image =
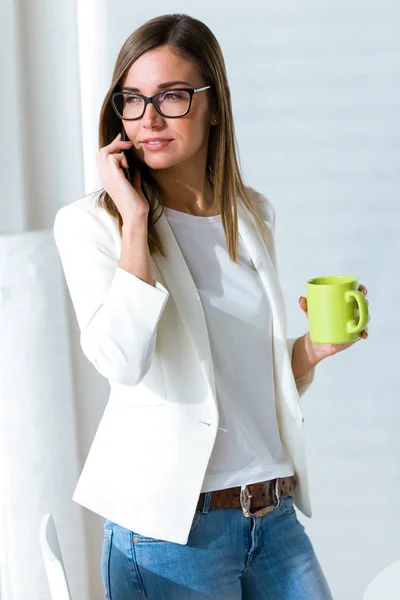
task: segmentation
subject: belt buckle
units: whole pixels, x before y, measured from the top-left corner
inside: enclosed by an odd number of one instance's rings
[[[277,508],[280,503],[280,495],[278,492],[279,485],[279,481],[277,477],[275,485],[275,496],[278,502],[275,506],[270,506],[264,507],[252,513],[250,509],[251,507],[251,498],[252,496],[249,492],[247,485],[241,485],[240,500],[242,508],[242,512],[245,517],[261,517]]]

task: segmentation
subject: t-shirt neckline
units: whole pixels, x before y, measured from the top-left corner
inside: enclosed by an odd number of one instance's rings
[[[165,215],[172,219],[176,221],[190,221],[194,223],[199,223],[204,222],[202,223],[213,222],[220,222],[222,218],[221,214],[210,216],[200,216],[194,215],[173,209],[168,207],[164,207],[164,211]]]

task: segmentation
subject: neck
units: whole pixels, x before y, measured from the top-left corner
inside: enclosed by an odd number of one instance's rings
[[[181,163],[169,169],[157,170],[153,170],[152,174],[161,188],[162,203],[167,207],[183,212],[199,216],[211,216],[216,213],[217,208],[213,205],[214,199],[212,189],[205,173],[205,163],[201,169],[198,165],[185,165]]]

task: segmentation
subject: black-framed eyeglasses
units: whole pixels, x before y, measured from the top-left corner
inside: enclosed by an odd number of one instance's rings
[[[152,103],[155,108],[160,115],[167,118],[178,118],[184,116],[189,112],[192,102],[193,94],[209,89],[211,85],[195,89],[177,88],[162,91],[150,97],[144,95],[139,93],[126,91],[116,92],[111,95],[111,103],[115,112],[120,119],[125,120],[136,120],[142,118],[146,110],[147,104]]]

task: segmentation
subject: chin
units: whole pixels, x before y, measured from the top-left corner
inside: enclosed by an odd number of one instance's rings
[[[170,168],[183,161],[181,159],[164,156],[149,156],[144,161],[149,168],[154,170],[158,170]]]

